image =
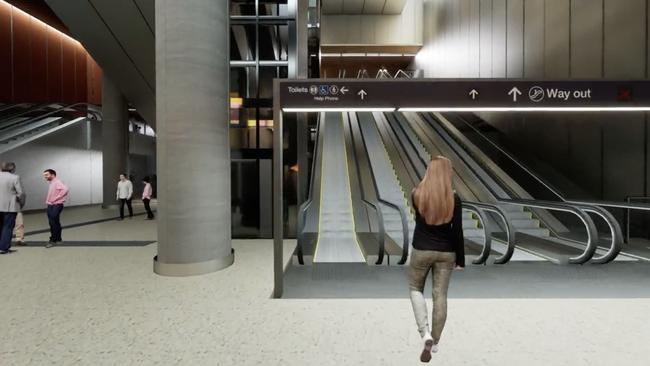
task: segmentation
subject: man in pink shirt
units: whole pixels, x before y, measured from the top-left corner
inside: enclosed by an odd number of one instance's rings
[[[62,228],[60,222],[60,215],[62,211],[68,195],[68,187],[63,184],[56,176],[56,171],[50,169],[44,170],[44,178],[49,184],[48,194],[46,199],[47,209],[47,214],[50,228],[51,236],[46,248],[50,248],[55,244],[60,243],[62,240],[61,236]]]

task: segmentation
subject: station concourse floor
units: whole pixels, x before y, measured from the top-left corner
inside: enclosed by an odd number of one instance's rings
[[[233,240],[236,256],[234,265],[217,273],[187,278],[159,277],[152,272],[152,259],[156,251],[156,221],[145,221],[143,215],[120,222],[113,220],[64,229],[64,241],[153,242],[145,245],[56,247],[49,250],[39,246],[18,247],[16,253],[0,257],[0,306],[0,365],[379,365],[419,365],[420,343],[406,290],[402,298],[334,298],[272,299],[272,240]],[[449,315],[438,353],[430,364],[460,365],[648,365],[647,349],[650,338],[650,296],[601,298],[486,298],[452,297],[449,301]],[[64,210],[64,225],[111,218],[115,213],[96,207]],[[27,232],[39,231],[46,222],[42,213],[26,214]],[[28,241],[47,241],[47,233],[37,233],[27,237]],[[285,255],[287,262],[296,242],[286,241]]]

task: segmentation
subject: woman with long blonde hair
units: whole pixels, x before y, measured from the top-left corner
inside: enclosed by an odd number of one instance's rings
[[[423,349],[420,356],[421,362],[430,362],[431,352],[438,352],[438,344],[447,316],[447,292],[452,271],[456,269],[461,269],[465,266],[464,243],[462,228],[462,208],[460,199],[452,190],[452,163],[445,157],[437,156],[429,162],[424,178],[412,192],[412,204],[417,217],[412,244],[413,248],[410,259],[409,277],[410,297],[418,329],[423,341]],[[431,330],[428,326],[426,303],[423,294],[424,287],[429,271],[432,271],[433,283],[433,301]]]

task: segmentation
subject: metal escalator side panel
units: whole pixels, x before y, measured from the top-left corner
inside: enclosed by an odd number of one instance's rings
[[[319,197],[320,204],[318,226],[318,236],[314,258],[314,262],[328,263],[337,262],[365,262],[365,258],[357,240],[354,221],[347,156],[343,126],[343,117],[341,113],[326,113],[323,123],[323,153],[321,173],[321,187]]]

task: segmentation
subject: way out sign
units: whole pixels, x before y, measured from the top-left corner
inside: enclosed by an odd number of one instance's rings
[[[650,110],[650,83],[646,81],[589,81],[585,80],[573,81],[550,81],[471,79],[406,79],[402,80],[330,79],[312,79],[310,80],[277,80],[280,105],[284,112],[299,111],[367,109],[411,111],[520,111],[573,110],[577,111],[602,110],[639,111]]]

